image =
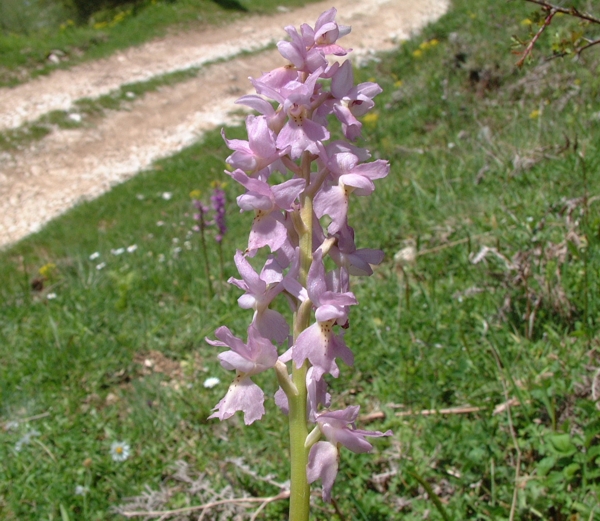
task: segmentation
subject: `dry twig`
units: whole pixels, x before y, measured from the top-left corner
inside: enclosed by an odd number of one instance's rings
[[[175,515],[199,511],[205,511],[224,504],[229,504],[236,503],[240,504],[249,503],[261,503],[265,505],[278,500],[289,498],[290,492],[286,490],[281,492],[277,496],[256,498],[252,497],[244,498],[234,498],[221,500],[210,502],[200,505],[164,511],[126,511],[120,512],[124,517],[129,518],[145,516],[148,517],[160,517],[162,519]]]
[[[442,415],[467,414],[483,411],[487,409],[487,407],[477,406],[464,406],[441,409],[429,409],[418,411],[403,411],[396,413],[396,416],[403,417],[421,415],[419,416]],[[515,398],[509,399],[504,402],[495,406],[493,411],[493,415],[499,414],[505,411],[510,407],[520,405],[520,402]]]
[[[542,25],[527,45],[520,59],[517,63],[517,66],[521,67],[526,59],[531,53],[535,44],[541,35],[551,23],[555,15],[559,13],[575,17],[587,22],[600,25],[600,19],[592,15],[581,12],[574,7],[566,7],[558,6],[542,0],[526,0],[524,1],[538,5],[547,13]],[[593,46],[600,44],[600,38],[593,40],[585,38],[586,44],[575,48],[574,51],[578,57],[584,51]],[[555,55],[555,57],[561,57],[566,55],[566,51]]]

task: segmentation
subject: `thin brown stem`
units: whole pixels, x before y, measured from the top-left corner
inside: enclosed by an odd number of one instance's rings
[[[551,23],[554,16],[556,15],[557,11],[553,9],[551,9],[547,17],[545,18],[544,23],[538,30],[534,37],[530,41],[525,49],[521,58],[517,63],[517,66],[520,67],[523,65],[526,59],[532,52],[533,48],[535,44],[542,34]],[[525,1],[531,1],[527,0]]]
[[[524,0],[527,2],[535,4],[541,6],[544,10],[553,11],[573,16],[592,23],[600,24],[600,19],[593,16],[589,14],[580,12],[580,11],[573,7],[564,7],[558,6],[542,0]]]
[[[269,503],[277,500],[289,498],[289,491],[285,490],[275,496],[269,497],[253,498],[255,497],[245,498],[236,498],[220,500],[206,503],[201,505],[163,511],[128,511],[120,512],[124,517],[129,518],[147,516],[145,517],[170,516],[188,513],[201,510],[207,510],[224,504],[249,503]]]

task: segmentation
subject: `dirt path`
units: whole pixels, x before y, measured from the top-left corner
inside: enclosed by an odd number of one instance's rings
[[[0,156],[0,248],[40,229],[48,221],[83,199],[93,198],[151,165],[152,161],[172,154],[193,143],[206,131],[232,121],[231,111],[240,109],[232,103],[240,96],[252,90],[247,78],[281,65],[283,58],[275,51],[265,51],[249,57],[235,57],[226,62],[205,66],[196,78],[152,93],[132,102],[125,110],[111,112],[95,125],[74,130],[58,130],[26,150]],[[313,24],[319,14],[332,5],[323,1],[295,11],[267,17],[253,17],[242,23],[207,31],[170,36],[117,54],[108,58],[42,77],[12,89],[0,89],[0,128],[12,128],[52,110],[69,110],[73,102],[82,97],[96,97],[114,90],[123,84],[233,56],[244,50],[256,50],[285,37],[283,27],[308,22]],[[339,22],[352,26],[352,33],[341,41],[345,46],[353,48],[352,60],[364,60],[377,51],[388,50],[426,24],[440,17],[448,7],[448,0],[342,0],[336,3]]]

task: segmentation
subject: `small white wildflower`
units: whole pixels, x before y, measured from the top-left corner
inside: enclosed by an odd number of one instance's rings
[[[4,427],[3,427],[5,431],[14,430],[15,430],[18,428],[19,424],[19,422],[13,420],[5,423]]]
[[[135,93],[131,92],[132,91],[127,91],[125,94],[126,97],[130,99],[132,99],[136,97]]]
[[[89,260],[93,261],[94,260],[100,257],[100,253],[96,251],[89,256]]]
[[[138,194],[137,193],[136,198],[141,201],[145,199],[145,196],[142,194]]]
[[[172,192],[163,192],[162,194],[162,198],[167,201],[171,199],[173,195]]]
[[[79,496],[83,496],[87,494],[89,490],[87,487],[80,485],[76,485],[75,490],[75,495]]]
[[[156,222],[156,226],[160,227],[164,226],[165,223],[161,220],[160,220]]]
[[[101,270],[106,267],[106,263],[102,262],[97,265],[96,264],[96,268],[98,271]]]
[[[220,383],[220,379],[216,377],[209,377],[204,381],[203,386],[208,389],[212,388],[216,386]]]
[[[191,250],[192,248],[192,243],[190,241],[186,241],[184,242],[184,246],[187,250]]]
[[[175,237],[175,238],[172,239],[172,241],[174,244],[178,244],[179,243],[179,239]]]
[[[111,249],[111,253],[116,256],[123,254],[125,250],[125,248],[118,248],[116,249]]]
[[[82,118],[82,115],[77,113],[72,113],[68,115],[68,119],[69,119],[74,122],[78,123],[81,122]]]
[[[161,253],[161,254],[158,255],[158,261],[159,263],[163,263],[165,260],[165,255]]]
[[[47,298],[48,300],[52,300],[57,298],[57,294],[53,292],[47,294]]]
[[[40,435],[40,432],[36,430],[32,430],[28,432],[15,444],[15,449],[16,453],[21,451],[23,446],[28,444],[30,443],[32,438]]]
[[[127,460],[130,455],[130,446],[125,442],[114,442],[111,444],[110,453],[113,461],[121,462]]]
[[[127,251],[128,253],[132,253],[136,251],[138,247],[136,244],[134,244],[127,247]]]
[[[173,256],[178,256],[182,249],[181,247],[175,247],[173,250]]]

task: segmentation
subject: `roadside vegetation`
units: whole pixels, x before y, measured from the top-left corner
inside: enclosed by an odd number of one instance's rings
[[[0,5],[0,87],[16,85],[41,74],[46,74],[58,68],[67,68],[83,61],[105,57],[118,50],[141,44],[172,31],[182,31],[228,23],[246,15],[274,13],[278,8],[290,9],[307,3],[299,0],[287,0],[283,3],[272,0],[112,0],[106,1],[82,0],[3,0]]]
[[[455,0],[449,13],[399,49],[355,72],[361,81],[377,80],[385,92],[376,98],[378,113],[364,121],[366,146],[393,166],[368,205],[354,204],[355,221],[364,222],[359,247],[382,247],[387,256],[374,275],[354,287],[362,311],[349,315],[352,325],[345,338],[357,355],[356,370],[346,368],[332,384],[340,408],[350,403],[361,403],[361,428],[395,431],[393,437],[376,441],[374,455],[344,454],[331,506],[315,498],[314,518],[364,521],[442,519],[596,520],[600,515],[600,366],[598,337],[600,316],[600,51],[592,48],[576,62],[568,58],[548,61],[557,34],[574,29],[568,19],[541,38],[529,63],[517,69],[510,36],[527,38],[536,22],[535,7],[516,2]],[[209,199],[212,181],[223,181],[227,150],[216,130],[196,144],[91,202],[86,201],[0,255],[0,518],[5,519],[124,519],[120,512],[185,508],[220,498],[276,496],[286,475],[286,432],[271,400],[264,420],[246,428],[237,416],[225,423],[205,419],[226,390],[227,378],[205,338],[224,322],[239,333],[249,317],[235,303],[240,292],[223,281],[236,274],[232,259],[247,233],[251,216],[238,211],[234,184],[226,184],[228,231],[223,242],[224,274],[220,273],[220,254],[209,230],[206,236],[214,297],[207,283],[191,197]],[[284,500],[269,503],[258,518],[281,521],[287,510]],[[204,519],[231,519],[242,507],[229,504],[220,518],[212,511]],[[230,128],[226,136],[242,138],[242,129]],[[186,511],[175,519],[191,519]]]

